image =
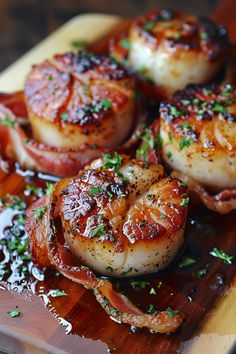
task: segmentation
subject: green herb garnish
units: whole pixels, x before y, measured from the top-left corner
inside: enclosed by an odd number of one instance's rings
[[[101,103],[102,105],[106,110],[112,108],[112,102],[109,100],[105,98],[103,98],[102,100],[101,98]]]
[[[19,317],[23,314],[17,309],[13,310],[6,313],[12,318]]]
[[[7,126],[11,128],[14,128],[16,122],[11,119],[7,114],[4,119],[0,122],[1,125]]]
[[[97,187],[92,186],[89,191],[89,194],[94,195],[96,195],[102,192],[103,191],[99,188],[95,188]]]
[[[130,49],[131,45],[130,40],[127,38],[125,38],[120,41],[120,46],[125,49]]]
[[[181,261],[180,260],[179,267],[182,268],[188,267],[196,263],[197,261],[194,259],[190,257],[186,257],[188,256],[184,257]]]
[[[57,290],[51,290],[50,293],[51,296],[57,298],[55,297],[59,297],[68,296],[68,295],[64,290],[60,290],[56,289]]]
[[[72,47],[80,51],[85,49],[87,45],[87,42],[84,40],[72,40],[70,44],[71,44]]]
[[[177,312],[172,310],[169,306],[168,308],[167,306],[166,311],[171,317],[175,317],[177,314]]]
[[[99,237],[107,234],[107,232],[104,224],[101,224],[99,225],[93,229],[91,234],[90,238],[97,237]]]
[[[193,143],[193,139],[186,139],[186,137],[184,137],[180,140],[179,145],[180,150],[182,150],[187,147],[188,147]]]
[[[47,208],[46,206],[41,206],[43,207],[36,208],[34,211],[34,218],[37,219],[42,217],[45,212]]]
[[[187,207],[189,202],[189,197],[185,198],[183,198],[180,203],[180,206]]]
[[[131,280],[130,283],[131,286],[136,289],[138,288],[145,289],[150,283],[147,281],[141,280],[139,281],[135,280]]]
[[[116,152],[113,154],[104,154],[103,161],[103,165],[105,169],[109,169],[113,170],[117,172],[120,168],[122,163],[122,156]]]
[[[218,258],[224,261],[224,263],[229,264],[227,265],[231,265],[234,258],[235,257],[226,253],[221,249],[219,249],[215,247],[208,253],[214,257]]]

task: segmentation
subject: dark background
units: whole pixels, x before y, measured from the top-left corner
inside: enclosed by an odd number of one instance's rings
[[[161,7],[167,7],[206,16],[210,16],[220,1],[218,0],[141,0],[0,0],[0,71],[2,70],[54,30],[71,18],[79,14],[89,12],[99,12],[116,14],[128,17],[134,17],[141,13]]]

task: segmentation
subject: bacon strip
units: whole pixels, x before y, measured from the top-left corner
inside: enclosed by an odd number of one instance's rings
[[[0,156],[5,159],[11,159],[19,162],[23,168],[39,171],[63,177],[76,175],[78,171],[90,162],[95,158],[100,156],[105,153],[112,152],[112,150],[97,147],[85,146],[78,148],[61,148],[44,145],[31,138],[27,132],[27,129],[30,130],[29,122],[26,116],[23,120],[22,114],[26,114],[26,110],[24,106],[23,97],[20,93],[15,93],[10,99],[9,95],[0,94]],[[138,141],[137,132],[141,129],[145,116],[141,113],[136,114],[136,120],[132,135],[124,144],[117,148],[117,151],[126,152],[135,147]],[[140,112],[139,106],[136,111]],[[9,125],[9,120],[11,121]]]
[[[174,170],[171,174],[172,177],[180,178],[183,182],[187,184],[190,191],[195,193],[200,199],[207,208],[217,212],[221,214],[226,214],[232,210],[236,209],[236,189],[228,189],[221,192],[213,196],[209,195],[205,188],[195,180],[188,176],[182,173]]]
[[[48,261],[66,277],[77,283],[78,283],[93,291],[97,300],[111,318],[117,322],[130,324],[139,327],[146,327],[154,332],[165,333],[175,332],[182,323],[184,319],[183,314],[177,313],[173,317],[166,311],[162,311],[155,314],[148,314],[144,313],[133,304],[130,301],[127,297],[117,292],[113,288],[112,283],[108,280],[103,279],[97,276],[87,267],[81,264],[74,258],[66,246],[62,242],[60,233],[57,228],[60,206],[60,192],[63,188],[64,181],[57,183],[50,198],[46,197],[42,198],[31,206],[27,212],[26,225],[26,229],[31,241],[31,251],[33,256],[41,266],[48,266]],[[39,224],[36,219],[32,217],[32,210],[40,206],[44,206],[47,208],[44,216]],[[39,243],[39,234],[40,236],[40,246]],[[46,261],[45,256],[48,257]]]

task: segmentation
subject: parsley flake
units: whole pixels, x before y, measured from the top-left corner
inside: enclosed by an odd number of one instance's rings
[[[177,312],[172,310],[169,306],[168,308],[167,306],[166,311],[171,317],[175,317],[177,314]]]
[[[231,265],[234,258],[235,257],[226,253],[221,249],[219,249],[215,247],[208,253],[214,257],[218,258],[224,261],[224,263],[229,264],[227,265]]]
[[[102,192],[102,190],[96,187],[92,186],[89,191],[89,194],[94,195],[96,195]]]
[[[17,308],[16,309],[8,312],[7,313],[11,318],[20,317],[22,314]]]
[[[86,48],[87,44],[88,43],[84,40],[72,40],[70,44],[71,44],[72,47],[79,51],[84,50]]]
[[[37,219],[42,217],[45,212],[47,208],[46,206],[41,206],[43,207],[36,208],[34,211],[34,218]]]
[[[101,101],[102,106],[107,110],[108,109],[112,108],[112,102],[109,100],[105,98],[104,97]]]
[[[68,295],[64,290],[60,290],[56,289],[57,290],[52,290],[50,291],[50,295],[55,298],[59,297],[68,296]]]
[[[101,224],[99,225],[93,229],[91,234],[90,238],[97,237],[99,237],[107,234],[107,232],[104,224]]]
[[[7,115],[6,115],[4,119],[1,121],[1,125],[7,126],[11,128],[14,128],[16,122],[13,120]]]
[[[125,38],[120,41],[120,46],[125,49],[130,49],[131,45],[130,40],[127,38]]]

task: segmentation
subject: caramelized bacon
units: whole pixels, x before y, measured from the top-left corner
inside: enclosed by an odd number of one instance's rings
[[[103,153],[111,151],[109,150],[92,145],[94,144],[85,145],[79,148],[62,148],[40,143],[31,136],[30,129],[30,125],[26,113],[26,108],[22,98],[23,96],[21,92],[14,94],[1,94],[0,97],[0,123],[0,153],[2,157],[1,162],[1,166],[6,170],[6,163],[3,159],[12,159],[19,162],[23,168],[31,169],[48,173],[59,176],[72,176],[77,174],[79,170],[96,157],[101,156]],[[134,148],[138,141],[137,136],[142,127],[145,116],[139,104],[137,106],[136,118],[132,130],[132,134],[126,142],[116,149],[124,152],[129,151]]]
[[[182,324],[184,317],[182,313],[174,312],[173,316],[166,311],[162,311],[154,314],[147,314],[138,309],[128,298],[114,290],[111,282],[97,276],[87,267],[81,264],[78,259],[74,257],[68,248],[61,234],[61,227],[58,228],[62,199],[62,195],[67,191],[67,180],[62,180],[56,185],[52,194],[49,199],[45,197],[32,205],[27,213],[26,226],[31,242],[31,250],[37,261],[41,266],[48,266],[48,262],[59,270],[63,275],[93,291],[97,300],[111,318],[121,323],[125,323],[139,327],[146,327],[155,332],[166,333],[174,332]],[[40,206],[45,206],[45,213],[42,220],[38,221],[32,215],[32,211]],[[45,248],[47,251],[47,260],[46,257]]]
[[[197,196],[207,208],[217,212],[221,214],[225,214],[231,211],[236,209],[236,189],[223,190],[223,191],[215,195],[210,195],[203,186],[198,183],[197,181],[186,175],[180,172],[174,171],[170,174],[174,177],[180,178],[183,182],[187,184],[189,189],[192,194],[196,194]]]

